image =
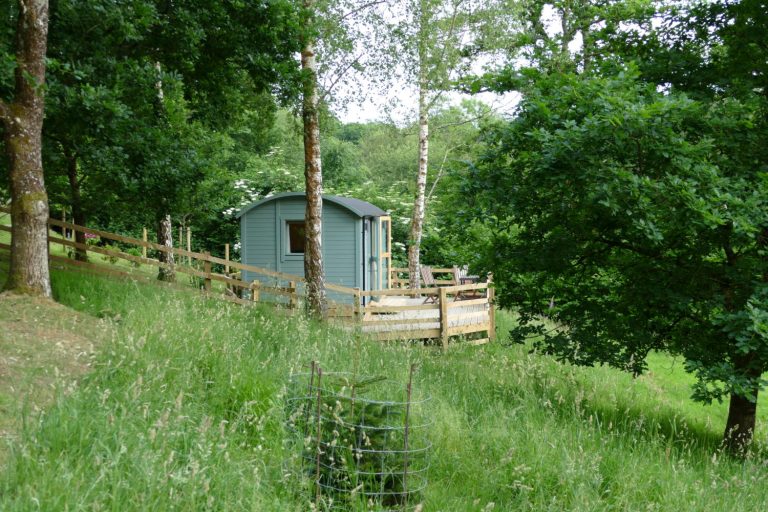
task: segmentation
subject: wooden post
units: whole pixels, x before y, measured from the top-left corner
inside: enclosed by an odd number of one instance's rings
[[[289,281],[289,294],[290,292],[289,301],[289,308],[293,309],[297,307],[298,300],[296,282],[294,281]]]
[[[147,257],[147,247],[148,237],[147,228],[143,226],[142,231],[142,240],[144,243],[144,245],[142,245],[142,257],[146,259]]]
[[[361,292],[359,288],[355,288],[354,309],[353,308],[355,320],[358,324],[363,320],[362,309],[363,307],[361,303]]]
[[[446,287],[439,287],[439,300],[440,322],[440,329],[442,345],[444,350],[448,348],[449,328],[448,308],[447,291]]]
[[[179,249],[184,249],[184,245],[183,228],[180,224],[178,228],[179,233],[178,238],[179,236]]]
[[[187,251],[191,253],[191,228],[187,226],[187,236],[186,241]],[[190,265],[191,267],[192,260],[190,255],[187,256],[188,265]]]
[[[488,286],[487,291],[487,295],[489,306],[489,324],[488,337],[489,341],[493,341],[496,337],[495,312],[495,290],[493,286],[493,273],[487,273],[487,282]]]
[[[228,262],[230,258],[230,244],[226,242],[225,247],[225,257],[224,259]],[[225,264],[225,275],[229,275],[230,270],[229,263]]]
[[[62,227],[62,237],[64,241],[66,241],[68,237],[67,236],[67,229],[66,227]],[[66,211],[62,209],[62,222],[66,223]],[[66,255],[67,251],[67,246],[63,241],[62,244],[62,250],[65,255]]]
[[[252,281],[250,288],[251,290],[251,298],[252,302],[258,302],[260,299],[260,282],[257,280]]]
[[[205,252],[204,254],[206,258],[204,261],[204,269],[205,275],[204,288],[206,292],[211,292],[211,262],[209,258],[211,253]]]

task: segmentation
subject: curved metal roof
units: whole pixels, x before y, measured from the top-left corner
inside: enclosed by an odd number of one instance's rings
[[[323,195],[323,200],[337,204],[345,208],[360,217],[376,217],[389,215],[385,211],[370,203],[359,199],[329,195]],[[239,218],[249,211],[262,205],[269,202],[285,198],[296,197],[304,198],[307,195],[303,192],[288,192],[274,195],[263,199],[246,206],[241,209],[237,216]]]

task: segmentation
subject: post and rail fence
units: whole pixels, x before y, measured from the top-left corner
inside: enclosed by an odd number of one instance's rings
[[[404,281],[398,274],[408,269],[392,268],[392,288],[383,290],[367,290],[326,283],[326,288],[342,297],[342,301],[329,302],[328,315],[343,326],[358,329],[364,334],[379,340],[408,339],[437,339],[447,348],[449,337],[486,332],[488,337],[471,340],[474,345],[494,340],[495,334],[494,291],[491,274],[486,283],[456,284],[453,280],[453,269],[432,268],[433,273],[451,273],[451,279],[438,279],[440,286],[416,289],[401,288]],[[163,268],[191,276],[199,288],[208,296],[246,305],[262,301],[279,302],[291,309],[299,307],[305,281],[303,277],[229,260],[229,251],[225,249],[225,258],[155,243],[147,240],[147,230],[143,229],[141,239],[90,228],[55,219],[49,219],[49,226],[59,228],[65,233],[71,233],[71,238],[48,235],[49,244],[59,244],[65,249],[79,250],[100,255],[110,259],[127,261],[135,266],[146,265]],[[54,254],[49,253],[50,262],[66,266],[71,270],[135,279],[154,280],[153,276],[136,268],[123,267],[119,269]],[[76,231],[125,245],[137,247],[139,255],[112,248],[76,242]],[[170,253],[178,257],[178,263],[168,263],[149,257],[149,251]],[[244,282],[238,273],[244,271],[257,275],[259,279]],[[223,284],[222,293],[214,293],[214,282]],[[0,224],[0,231],[11,231],[10,226]],[[0,243],[0,249],[11,250],[11,245]],[[0,207],[0,212],[10,212],[6,207]],[[215,272],[220,267],[225,273]]]

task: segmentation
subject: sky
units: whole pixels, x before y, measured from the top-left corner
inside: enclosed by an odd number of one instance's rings
[[[359,101],[351,101],[344,105],[335,105],[334,112],[343,123],[361,123],[378,121],[385,122],[391,122],[400,126],[413,123],[417,117],[418,96],[415,90],[411,91],[403,84],[399,84],[390,89],[389,94],[376,92]],[[445,95],[444,106],[459,105],[464,99],[472,99],[479,100],[493,108],[497,114],[511,116],[520,98],[518,93],[497,94],[488,92],[472,95],[452,92]],[[394,97],[400,105],[393,108],[390,103]],[[343,91],[339,94],[354,96],[353,91]],[[361,89],[366,84],[360,84]]]
[[[336,100],[330,107],[343,123],[361,123],[377,121],[393,123],[400,126],[411,124],[417,120],[418,92],[416,88],[407,82],[395,80],[386,92],[367,79],[364,73],[358,73],[351,82],[339,83],[332,95]],[[499,115],[511,117],[521,98],[520,94],[515,92],[500,94],[488,92],[472,95],[455,92],[444,93],[442,108],[457,105],[466,99],[475,99],[487,104]],[[559,15],[551,5],[545,5],[542,14],[542,18],[547,31],[552,36],[562,31]],[[485,61],[474,62],[472,72],[478,75],[494,67],[493,62]],[[570,46],[572,52],[579,52],[581,45],[580,33]]]

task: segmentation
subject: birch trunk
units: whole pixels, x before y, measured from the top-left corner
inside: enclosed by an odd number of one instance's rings
[[[47,0],[20,0],[18,24],[16,30],[16,60],[14,101],[9,104],[0,100],[0,118],[3,122],[5,146],[9,158],[12,230],[10,267],[6,289],[19,293],[50,297],[51,289],[48,258],[48,225],[49,209],[42,165],[42,130],[44,114],[45,53],[46,55],[49,10]]]
[[[168,267],[159,266],[157,279],[161,281],[172,282],[176,282],[176,276],[174,268],[175,262],[174,255],[172,251],[173,247],[172,226],[171,217],[167,208],[163,208],[157,213],[160,215],[157,228],[157,243],[168,248],[168,252],[160,252],[158,258],[160,262],[168,264]],[[156,92],[155,112],[158,117],[163,119],[165,115],[164,102],[164,96],[162,76],[162,64],[157,60],[154,65],[157,75],[157,79],[155,84]],[[163,200],[161,204],[167,207],[167,201]]]
[[[306,282],[307,308],[310,315],[319,318],[325,318],[327,309],[322,250],[322,175],[318,111],[319,99],[317,88],[317,67],[314,43],[310,37],[306,37],[303,43],[301,54],[301,63],[304,76],[302,112],[304,135],[306,208],[305,217],[305,238],[304,271]],[[313,0],[304,0],[304,8],[311,13],[314,7]]]
[[[427,179],[428,163],[429,137],[428,112],[428,86],[426,72],[426,48],[420,48],[419,79],[419,156],[414,205],[410,231],[408,255],[409,281],[409,287],[415,289],[420,287],[420,251],[425,213],[425,196]],[[419,46],[425,46],[425,42],[421,41]],[[423,25],[420,30],[427,30]]]
[[[78,178],[78,160],[77,156],[65,148],[64,152],[67,163],[67,170],[70,189],[73,223],[80,226],[86,226],[87,219],[84,211],[82,205],[80,182]],[[75,259],[79,261],[88,261],[87,253],[85,249],[75,248]],[[75,242],[85,245],[87,242],[84,232],[76,230],[74,234]]]
[[[176,278],[175,272],[173,268],[175,264],[174,256],[172,251],[173,246],[171,215],[165,215],[158,222],[157,238],[158,244],[162,245],[169,248],[169,252],[161,251],[159,255],[159,261],[170,265],[170,268],[159,267],[158,276],[158,280],[169,282],[175,282]]]

